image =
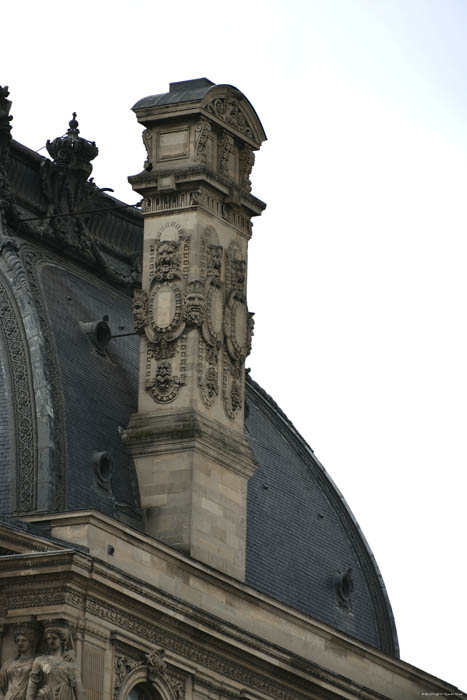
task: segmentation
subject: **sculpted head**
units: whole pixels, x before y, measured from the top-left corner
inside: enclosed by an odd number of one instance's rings
[[[70,631],[65,625],[48,625],[44,631],[44,638],[47,644],[49,651],[54,652],[60,651],[65,652],[72,648],[72,643]]]
[[[37,630],[33,625],[23,624],[25,625],[17,625],[14,627],[13,636],[15,644],[17,648],[18,656],[28,656],[33,654],[36,646],[38,637]]]

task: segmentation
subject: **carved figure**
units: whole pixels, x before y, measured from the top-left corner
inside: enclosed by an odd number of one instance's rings
[[[17,653],[15,659],[5,663],[0,670],[0,700],[25,700],[30,673],[33,665],[35,647],[37,642],[37,635],[35,630],[30,626],[25,625],[15,627],[14,640],[17,649]]]
[[[26,700],[85,700],[84,692],[79,674],[74,659],[74,654],[72,640],[70,632],[65,626],[55,625],[46,628],[44,634],[47,644],[49,653],[38,657],[34,660],[27,689]]]

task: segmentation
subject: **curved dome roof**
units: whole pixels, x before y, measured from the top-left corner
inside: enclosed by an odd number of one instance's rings
[[[247,523],[247,583],[254,588],[391,655],[398,655],[398,644],[394,620],[384,584],[373,555],[356,521],[342,496],[310,448],[277,405],[250,377],[247,383],[247,413],[246,425],[250,444],[260,465],[249,483]],[[353,590],[347,601],[340,594],[340,584],[348,569],[352,570]]]

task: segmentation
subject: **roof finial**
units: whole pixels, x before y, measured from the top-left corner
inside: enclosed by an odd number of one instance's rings
[[[78,128],[79,124],[77,120],[76,121],[77,113],[73,112],[72,116],[72,120],[70,120],[69,125],[70,128],[67,130],[67,134],[73,137],[78,137],[79,133],[79,129]]]

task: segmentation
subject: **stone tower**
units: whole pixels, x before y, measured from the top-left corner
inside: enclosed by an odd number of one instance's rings
[[[266,205],[251,194],[250,176],[256,151],[266,137],[256,113],[244,95],[231,85],[216,85],[204,78],[171,84],[169,93],[142,98],[133,108],[140,123],[146,127],[142,137],[148,154],[143,172],[129,179],[134,189],[143,196],[144,242],[142,289],[134,298],[135,329],[141,334],[139,398],[138,413],[132,416],[126,434],[127,445],[134,456],[148,533],[231,576],[244,581],[247,483],[255,468],[255,460],[244,435],[244,361],[250,350],[254,316],[247,309],[247,249],[252,230],[251,218],[260,214]]]

